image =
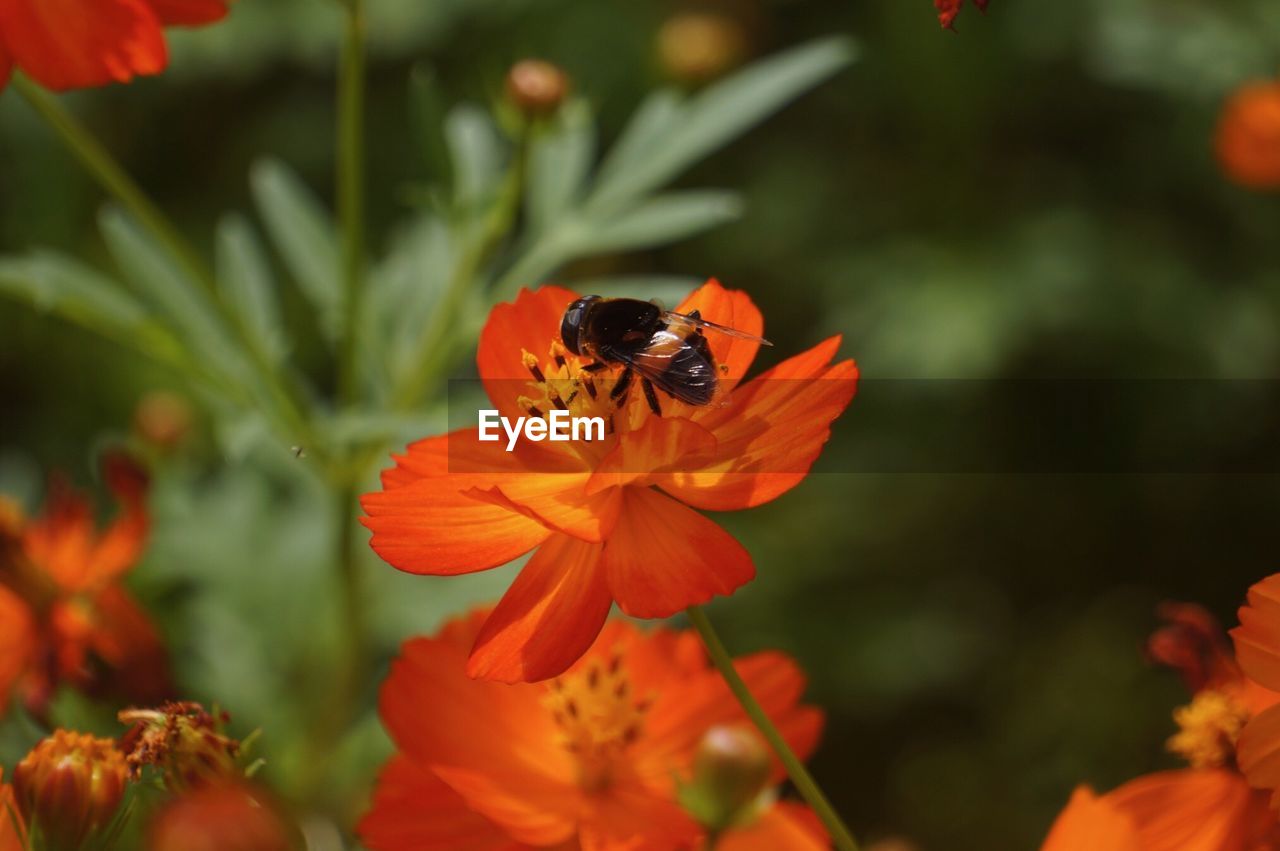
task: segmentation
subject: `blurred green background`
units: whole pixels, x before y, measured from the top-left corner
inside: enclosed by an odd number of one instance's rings
[[[740,220],[674,247],[613,257],[564,272],[566,280],[606,273],[715,277],[749,292],[763,309],[777,358],[838,331],[868,378],[1270,378],[1280,366],[1280,199],[1228,185],[1212,157],[1212,136],[1222,99],[1236,86],[1280,69],[1280,7],[1268,0],[1093,0],[1034,4],[993,0],[987,16],[967,8],[955,34],[939,30],[929,1],[727,0],[707,7],[740,25],[754,56],[827,34],[852,34],[862,50],[854,66],[681,178],[680,185],[740,188],[748,202]],[[722,520],[755,554],[760,578],[711,610],[736,653],[775,646],[795,654],[813,678],[808,697],[830,713],[814,771],[861,838],[905,837],[926,850],[1033,848],[1077,781],[1105,787],[1175,762],[1161,750],[1182,692],[1173,675],[1147,667],[1140,650],[1161,599],[1199,600],[1230,624],[1248,585],[1275,570],[1276,475],[1056,475],[848,474],[852,457],[895,433],[892,415],[861,422],[858,399],[840,423],[815,476],[776,504]],[[310,795],[295,769],[307,756],[284,745],[298,683],[322,683],[334,648],[323,493],[286,461],[236,460],[203,428],[192,446],[159,470],[154,547],[131,581],[161,619],[192,697],[226,705],[243,731],[262,725],[270,779],[292,796]],[[248,168],[266,154],[285,161],[330,200],[337,7],[303,0],[241,0],[226,25],[175,36],[175,68],[162,78],[67,99],[202,248],[223,210],[250,208]],[[372,44],[369,132],[371,242],[378,248],[432,176],[409,127],[408,73],[429,62],[447,102],[494,99],[510,62],[534,54],[564,65],[612,138],[643,94],[663,79],[653,44],[661,23],[688,3],[566,0],[369,0]],[[90,482],[95,449],[128,429],[138,397],[154,388],[184,389],[171,373],[81,330],[0,301],[0,484],[33,500],[51,467]],[[0,96],[0,249],[54,246],[106,263],[94,221],[103,197],[13,93]],[[385,661],[398,640],[504,588],[510,568],[467,579],[410,579],[369,558],[377,649]],[[349,761],[353,788],[331,791],[352,811],[385,745],[371,716],[333,757]],[[328,368],[303,336],[302,363]],[[273,636],[307,636],[302,656]]]

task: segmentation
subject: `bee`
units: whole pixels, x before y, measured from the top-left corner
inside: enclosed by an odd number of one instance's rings
[[[661,416],[661,411],[655,387],[674,399],[695,406],[707,405],[715,398],[722,368],[716,364],[705,332],[714,332],[767,345],[773,345],[760,337],[702,319],[699,311],[683,314],[666,311],[655,303],[629,298],[607,298],[590,294],[571,303],[563,315],[560,332],[563,344],[572,354],[594,358],[582,370],[594,373],[615,364],[624,368],[609,396],[620,406],[637,375],[652,413]]]

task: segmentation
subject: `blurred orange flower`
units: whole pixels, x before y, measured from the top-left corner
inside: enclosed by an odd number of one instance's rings
[[[493,568],[536,550],[480,632],[467,669],[472,676],[509,682],[542,680],[563,672],[594,642],[615,600],[629,616],[659,619],[734,590],[755,576],[751,556],[733,537],[695,510],[740,510],[768,502],[802,482],[829,436],[831,423],[853,399],[858,372],[852,360],[832,363],[841,339],[835,336],[738,386],[758,352],[758,342],[715,333],[707,336],[729,404],[696,407],[664,399],[662,416],[654,416],[639,393],[624,394],[619,407],[582,367],[591,361],[568,353],[559,338],[562,315],[578,296],[565,288],[546,287],[495,307],[481,335],[477,357],[479,373],[494,407],[511,421],[565,407],[575,416],[602,416],[614,424],[604,441],[522,444],[509,453],[503,443],[479,442],[477,428],[465,429],[414,443],[382,477],[383,490],[362,498],[374,550],[394,567],[417,574],[454,575]],[[754,335],[763,331],[762,315],[747,296],[711,280],[675,309]]]
[[[169,25],[194,26],[215,22],[227,14],[226,0],[0,0],[0,90],[4,87],[14,66],[47,88],[60,91],[130,81],[134,76],[160,73],[168,63],[168,53],[162,28]]]
[[[464,669],[471,644],[485,621],[483,610],[448,623],[437,637],[406,642],[382,689],[379,712],[399,751],[382,771],[373,804],[357,830],[372,851],[451,851],[458,848],[685,849],[700,845],[701,829],[676,803],[679,788],[692,777],[695,755],[704,733],[717,725],[745,723],[746,719],[692,633],[663,630],[644,631],[629,622],[611,621],[585,656],[563,676],[548,683],[507,685],[467,678]],[[799,755],[812,752],[823,720],[819,710],[799,704],[804,676],[786,656],[768,651],[739,660],[736,666]],[[740,851],[801,851],[829,847],[808,809],[790,804],[766,804],[757,821],[726,833],[716,847]],[[773,784],[785,776],[776,762],[769,771]]]
[[[939,22],[943,28],[952,29],[955,20],[964,4],[965,0],[933,0],[938,13]],[[975,6],[981,11],[985,13],[989,0],[973,0]]]
[[[0,851],[25,851],[26,847],[25,830],[20,816],[17,810],[12,788],[9,784],[3,782],[3,768],[0,766]]]
[[[218,784],[204,787],[175,798],[154,816],[147,831],[147,851],[288,851],[296,847],[292,830],[260,791],[241,784]]]
[[[1240,625],[1231,632],[1240,666],[1249,677],[1268,688],[1280,690],[1280,574],[1275,574],[1255,584],[1248,591],[1247,604],[1239,610]],[[1273,706],[1252,716],[1240,736],[1238,757],[1241,769],[1252,785],[1272,792],[1272,806],[1280,809],[1280,706]]]
[[[107,831],[122,804],[128,779],[124,756],[111,740],[59,729],[36,745],[15,768],[13,788],[17,809],[26,825],[42,839],[40,847],[56,851],[74,851],[88,846],[88,840]]]
[[[1280,848],[1280,824],[1268,809],[1265,794],[1255,791],[1239,768],[1245,764],[1245,742],[1241,732],[1251,717],[1265,718],[1280,696],[1254,680],[1243,655],[1237,665],[1215,620],[1202,607],[1184,604],[1166,604],[1161,610],[1170,623],[1153,635],[1147,650],[1154,659],[1176,666],[1194,690],[1192,702],[1173,713],[1179,729],[1168,741],[1168,749],[1187,760],[1191,767],[1141,776],[1100,797],[1084,786],[1077,789],[1051,830],[1041,851],[1275,851]]]
[[[1220,118],[1216,138],[1216,151],[1221,166],[1230,179],[1243,186],[1256,189],[1280,189],[1280,81],[1253,82],[1241,87],[1226,102]]]
[[[145,506],[147,474],[123,455],[111,455],[104,463],[105,479],[122,506],[115,520],[99,533],[87,500],[56,480],[43,516],[27,519],[9,502],[0,513],[0,651],[0,711],[14,693],[39,714],[58,683],[64,682],[92,694],[120,694],[140,702],[160,701],[169,690],[167,655],[151,621],[118,582],[143,552],[150,524]]]

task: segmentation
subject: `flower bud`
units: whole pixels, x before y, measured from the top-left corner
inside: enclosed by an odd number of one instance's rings
[[[1280,80],[1246,85],[1233,94],[1224,108],[1217,131],[1216,149],[1219,162],[1229,178],[1240,185],[1256,189],[1280,189]]]
[[[674,15],[660,29],[657,38],[657,49],[659,61],[665,73],[676,81],[689,85],[699,85],[718,78],[739,64],[747,53],[747,38],[743,27],[735,20],[725,15],[702,12],[690,12]]]
[[[225,715],[215,716],[195,702],[170,702],[156,709],[130,709],[119,712],[118,719],[132,727],[121,741],[131,775],[136,779],[146,766],[154,766],[163,772],[166,784],[171,791],[183,791],[210,784],[214,785],[241,778],[243,773],[238,764],[240,743],[222,733],[227,719]]]
[[[162,452],[169,452],[181,445],[191,430],[193,416],[190,404],[180,395],[166,391],[152,391],[141,398],[134,412],[134,428],[139,437]]]
[[[739,822],[751,820],[768,786],[772,764],[768,748],[754,730],[740,726],[715,726],[705,733],[695,754],[693,781],[680,789],[679,802],[701,824],[713,833],[718,833]]]
[[[92,836],[110,825],[122,802],[127,780],[127,770],[124,757],[113,741],[58,729],[37,745],[15,768],[13,783],[18,812],[29,830],[43,837],[45,847],[53,851],[72,851],[79,848]]]
[[[507,98],[526,119],[546,117],[554,113],[567,97],[571,88],[570,79],[562,69],[552,63],[535,59],[526,59],[515,64],[507,73],[505,85]]]
[[[261,794],[239,783],[207,786],[178,797],[158,813],[152,821],[147,832],[147,851],[289,851],[297,845],[292,838],[293,832],[274,809],[265,802]]]

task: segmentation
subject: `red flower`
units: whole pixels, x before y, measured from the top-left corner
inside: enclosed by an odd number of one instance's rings
[[[0,89],[6,82],[14,65],[48,89],[61,90],[99,86],[114,82],[127,82],[135,76],[157,74],[167,66],[168,55],[162,27],[173,25],[192,26],[216,22],[228,13],[225,0],[0,0]]]
[[[1215,143],[1218,160],[1229,179],[1243,186],[1255,189],[1280,189],[1280,81],[1263,81],[1243,86],[1233,93],[1225,105],[1219,122]]]
[[[662,416],[654,416],[638,391],[618,409],[583,366],[588,360],[568,353],[558,338],[561,316],[577,294],[557,287],[546,287],[495,307],[482,333],[477,357],[479,372],[494,407],[505,417],[539,416],[563,404],[576,415],[607,415],[615,427],[604,441],[526,444],[509,453],[501,443],[480,442],[474,428],[419,441],[382,474],[383,491],[362,498],[374,550],[393,566],[416,574],[452,575],[494,568],[536,550],[480,632],[467,670],[474,676],[510,682],[543,680],[563,672],[593,643],[615,600],[629,616],[659,619],[734,590],[755,576],[751,555],[729,534],[695,510],[739,510],[766,503],[801,483],[830,435],[830,425],[854,395],[857,369],[851,360],[831,363],[841,341],[835,336],[738,387],[758,350],[757,342],[721,335],[707,335],[729,404],[695,407],[664,399]],[[702,318],[755,335],[762,331],[762,316],[744,293],[726,290],[713,280],[686,299],[675,312],[701,311]],[[538,399],[521,398],[531,387]]]
[[[1202,607],[1167,603],[1161,611],[1171,623],[1154,634],[1147,648],[1156,660],[1172,664],[1196,690],[1191,703],[1173,713],[1180,730],[1168,740],[1168,749],[1187,760],[1191,768],[1150,774],[1137,778],[1100,797],[1087,787],[1079,787],[1051,830],[1041,851],[1275,851],[1280,848],[1280,826],[1266,805],[1265,795],[1252,789],[1242,770],[1247,762],[1246,743],[1241,730],[1271,714],[1280,696],[1249,678],[1254,674],[1242,650],[1237,660],[1232,659],[1216,621]]]
[[[92,694],[107,692],[123,695],[142,703],[162,700],[169,688],[167,656],[154,625],[118,582],[141,556],[150,526],[144,503],[147,484],[145,473],[121,455],[106,460],[106,479],[122,505],[116,520],[98,533],[88,501],[55,480],[44,515],[28,521],[10,504],[0,520],[0,674],[0,711],[15,692],[38,714],[59,682],[64,682]]]
[[[746,719],[692,633],[640,629],[629,622],[611,621],[585,656],[562,677],[548,683],[508,685],[469,679],[464,670],[472,641],[486,619],[483,611],[448,623],[438,636],[406,642],[382,689],[379,712],[399,751],[381,773],[372,808],[358,827],[363,842],[374,851],[438,851],[535,848],[675,851],[700,845],[700,827],[676,804],[678,789],[691,778],[695,754],[704,733],[717,725],[746,723]],[[738,669],[798,753],[807,756],[816,742],[822,721],[820,711],[798,704],[805,680],[794,664],[781,654],[766,652],[737,661]],[[742,851],[806,851],[829,847],[809,811],[794,804],[770,804],[766,798],[757,821],[728,831],[716,847]],[[784,777],[780,764],[770,773],[775,784]]]
[[[953,24],[963,5],[966,0],[933,0],[938,13],[939,22],[943,28],[954,29]],[[973,0],[975,6],[981,11],[985,13],[989,0]]]

